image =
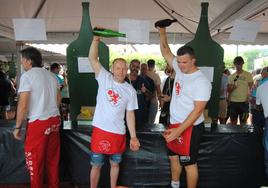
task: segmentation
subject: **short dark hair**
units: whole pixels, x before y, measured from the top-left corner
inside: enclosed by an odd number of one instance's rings
[[[234,58],[233,63],[234,64],[244,64],[244,59],[240,56],[238,56]]]
[[[148,67],[151,68],[155,66],[155,60],[151,59],[150,58],[147,62]]]
[[[177,51],[177,56],[180,56],[188,54],[189,55],[194,58],[195,58],[195,56],[194,49],[192,47],[188,46],[184,46],[180,47]]]
[[[138,62],[140,65],[141,63],[138,59],[134,59],[132,60],[131,60],[130,64],[132,64],[134,62]]]
[[[60,68],[60,64],[58,63],[52,63],[50,66],[50,70],[59,69]]]
[[[265,67],[264,66],[261,70],[262,75],[264,73],[268,73],[268,66]]]
[[[20,51],[21,54],[23,58],[26,58],[27,60],[31,60],[32,67],[40,67],[44,66],[42,64],[42,56],[40,52],[40,51],[33,47],[28,47]]]

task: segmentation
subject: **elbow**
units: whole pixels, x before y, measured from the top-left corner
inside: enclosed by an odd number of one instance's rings
[[[91,54],[89,54],[89,58],[88,56],[90,62],[93,62],[95,60],[94,56],[93,58]]]
[[[198,117],[204,112],[205,108],[201,108],[203,109],[198,109],[197,108],[196,113]]]

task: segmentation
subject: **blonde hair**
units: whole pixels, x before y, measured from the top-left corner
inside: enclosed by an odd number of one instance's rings
[[[120,62],[120,61],[125,63],[127,69],[128,69],[128,65],[126,60],[123,58],[115,58],[112,62],[111,71],[113,74],[113,69],[115,64],[118,62]]]
[[[112,61],[112,65],[113,65],[118,61],[122,61],[126,63],[127,65],[127,61],[123,58],[116,58]]]

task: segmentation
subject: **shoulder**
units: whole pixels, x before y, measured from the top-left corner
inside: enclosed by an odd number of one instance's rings
[[[102,66],[101,65],[100,71],[97,76],[96,78],[98,79],[99,78],[112,76],[112,74],[108,71]]]
[[[205,86],[203,85],[210,87],[211,85],[210,81],[208,79],[205,75],[206,74],[203,74],[201,70],[198,70],[198,72],[196,72],[196,77],[195,75],[194,81],[195,85],[201,86]]]
[[[199,70],[194,73],[196,76],[195,75],[196,79],[197,80],[202,80],[209,81],[205,74],[200,70]]]
[[[125,81],[123,86],[124,86],[126,90],[130,92],[132,94],[136,94],[136,90],[129,84],[131,83],[129,83],[126,81]]]
[[[259,91],[263,90],[267,91],[268,89],[268,81],[265,82],[257,87],[257,92],[259,89]]]
[[[251,73],[247,71],[243,71],[244,75],[246,75],[248,77],[253,78],[252,74]]]
[[[147,75],[145,79],[147,79],[150,84],[154,84],[154,80],[152,79],[148,76]]]

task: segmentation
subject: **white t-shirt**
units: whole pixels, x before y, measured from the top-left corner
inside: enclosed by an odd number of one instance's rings
[[[268,115],[268,81],[266,82],[265,82],[259,86],[257,87],[256,96],[256,104],[258,105],[262,104],[263,110],[264,110],[264,114],[267,119]]]
[[[182,123],[194,109],[194,101],[207,101],[210,99],[211,89],[211,84],[204,74],[199,70],[191,74],[186,74],[182,73],[177,64],[176,58],[175,57],[172,63],[174,69],[176,73],[173,89],[172,97],[170,107],[170,121],[172,124],[177,123]],[[194,126],[204,121],[204,117],[202,113],[199,118],[195,121]]]
[[[20,83],[18,93],[25,92],[30,92],[29,108],[27,117],[29,120],[31,122],[37,119],[41,120],[45,120],[51,117],[59,115],[59,112],[57,104],[57,90],[59,86],[56,79],[54,75],[45,69],[36,67],[34,67],[23,74],[20,79]]]
[[[97,102],[93,120],[93,125],[105,131],[120,134],[125,134],[126,130],[124,120],[126,110],[130,111],[138,109],[137,97],[135,89],[131,85],[126,82],[120,83],[113,80],[113,75],[106,70],[102,67],[96,79],[98,81],[99,89],[98,87]]]

